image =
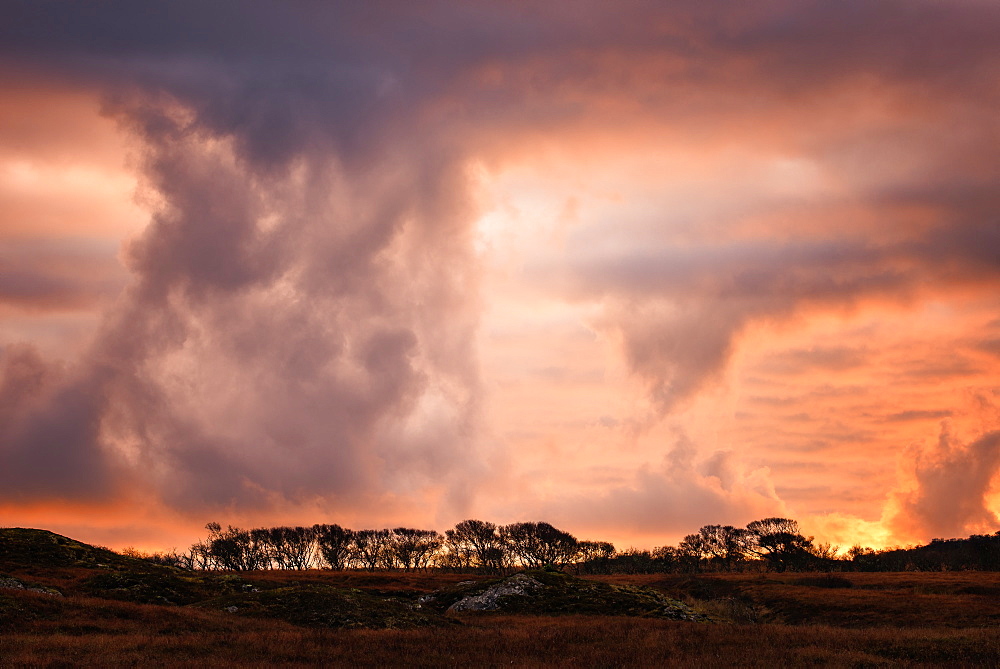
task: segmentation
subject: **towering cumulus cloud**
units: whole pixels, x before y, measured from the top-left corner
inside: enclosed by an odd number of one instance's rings
[[[957,532],[977,533],[991,533],[1000,523],[1000,518],[988,506],[986,498],[992,479],[1000,469],[1000,432],[990,432],[966,445],[957,442],[947,429],[943,429],[935,449],[918,455],[915,462],[915,487],[896,495],[897,508],[893,520],[902,536],[921,538],[928,536],[945,537]]]
[[[2,437],[4,491],[21,499],[113,496],[129,486],[150,486],[171,505],[184,508],[254,507],[321,496],[342,506],[370,503],[388,491],[461,495],[464,477],[454,472],[475,464],[476,372],[471,339],[475,324],[475,277],[470,270],[465,174],[461,155],[421,119],[420,82],[406,81],[398,53],[367,52],[349,36],[364,31],[367,17],[318,6],[290,16],[276,3],[202,10],[201,4],[169,3],[96,9],[27,3],[13,10],[7,29],[33,72],[89,80],[104,90],[107,111],[137,138],[144,200],[151,208],[151,222],[123,251],[133,280],[109,313],[88,351],[64,370],[53,370],[28,347],[4,350],[6,415]]]
[[[969,398],[997,394],[1000,278],[998,33],[1000,5],[976,0],[829,0],[522,3],[478,2],[68,2],[9,0],[0,10],[0,116],[39,132],[0,131],[0,509],[135,501],[191,519],[212,514],[324,509],[368,522],[450,523],[468,513],[533,517],[547,509],[577,530],[646,525],[664,540],[698,524],[740,522],[756,513],[833,517],[843,526],[880,523],[899,536],[956,533],[996,521],[996,417],[964,448],[945,443],[893,478],[944,417],[969,434]],[[94,221],[93,175],[78,165],[104,142],[85,141],[63,106],[96,99],[127,147],[139,214],[130,229]],[[44,174],[58,174],[74,189],[47,202]],[[937,512],[936,500],[966,490],[965,511]],[[53,146],[90,146],[66,160]],[[83,243],[84,229],[103,229],[101,243]]]

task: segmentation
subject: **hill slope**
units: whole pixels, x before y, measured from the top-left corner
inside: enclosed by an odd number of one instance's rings
[[[0,528],[0,571],[9,571],[36,570],[60,567],[106,568],[110,566],[127,567],[135,567],[142,561],[120,555],[109,550],[89,545],[46,530],[21,528]]]

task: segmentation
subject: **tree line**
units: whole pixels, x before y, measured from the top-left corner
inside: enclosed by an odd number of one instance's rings
[[[842,555],[837,547],[805,536],[794,519],[772,517],[754,521],[742,528],[726,525],[707,525],[688,535],[676,546],[664,546],[648,550],[617,550],[611,542],[582,540],[545,522],[519,522],[503,526],[476,519],[465,520],[445,532],[408,528],[350,530],[335,524],[247,529],[208,523],[208,537],[193,544],[188,551],[142,556],[154,561],[192,569],[246,571],[269,569],[398,570],[441,569],[462,572],[505,573],[518,569],[552,566],[585,574],[638,573],[688,573],[766,570],[781,571],[887,571],[959,569],[1000,570],[1000,531],[993,535],[973,535],[967,539],[936,539],[926,546],[876,550],[855,545]]]

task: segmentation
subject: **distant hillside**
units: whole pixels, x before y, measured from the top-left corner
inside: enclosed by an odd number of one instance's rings
[[[1000,532],[990,535],[972,535],[967,538],[945,539],[934,539],[927,545],[857,553],[853,559],[853,566],[858,571],[960,571],[964,570],[985,571],[1000,571]]]

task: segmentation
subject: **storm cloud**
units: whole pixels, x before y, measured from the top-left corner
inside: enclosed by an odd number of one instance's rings
[[[110,311],[87,353],[32,406],[17,411],[16,426],[5,433],[4,489],[24,498],[83,497],[122,486],[149,485],[175,508],[259,507],[282,498],[296,503],[320,495],[346,506],[371,503],[385,490],[428,487],[442,475],[475,462],[476,367],[470,351],[476,299],[465,230],[468,214],[461,157],[441,139],[414,130],[399,136],[390,123],[374,122],[369,112],[401,122],[400,96],[387,93],[389,73],[343,44],[326,47],[346,57],[323,62],[278,36],[264,62],[240,20],[212,36],[212,53],[179,54],[190,35],[186,23],[148,21],[157,15],[204,19],[189,6],[158,6],[129,18],[130,6],[123,4],[118,23],[94,25],[85,11],[78,22],[49,23],[51,7],[21,7],[19,38],[7,43],[39,58],[32,66],[57,75],[92,78],[105,89],[106,111],[137,139],[144,200],[151,203],[151,221],[122,253],[133,280]],[[71,32],[50,43],[44,29],[28,41],[37,26]],[[11,375],[24,366],[25,353],[13,352],[8,365]],[[25,291],[26,281],[7,274],[5,284]],[[309,17],[299,15],[292,30],[304,29]]]

